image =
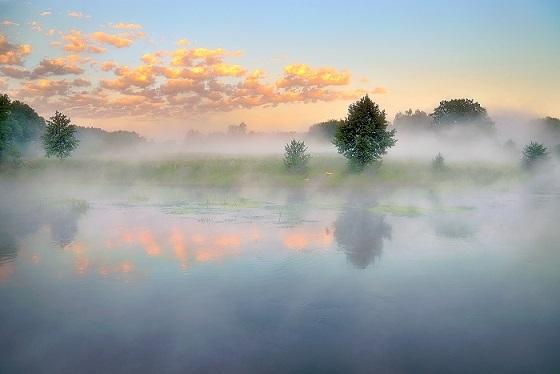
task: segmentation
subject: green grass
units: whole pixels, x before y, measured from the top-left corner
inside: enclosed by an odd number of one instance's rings
[[[343,158],[334,156],[315,156],[310,159],[308,173],[304,175],[293,174],[286,171],[280,157],[271,156],[230,158],[215,156],[206,158],[183,156],[174,159],[139,161],[110,161],[94,159],[70,159],[62,161],[46,159],[26,161],[17,169],[2,172],[3,176],[23,179],[37,177],[63,178],[71,182],[125,184],[143,183],[159,185],[174,185],[224,187],[243,186],[265,186],[294,187],[306,185],[314,185],[324,187],[335,187],[344,185],[359,186],[411,186],[434,187],[509,185],[522,180],[522,173],[517,165],[470,163],[450,163],[445,171],[434,173],[429,162],[385,160],[379,167],[370,167],[360,174],[350,173]]]

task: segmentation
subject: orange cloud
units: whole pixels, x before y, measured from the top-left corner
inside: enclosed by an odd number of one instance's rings
[[[81,32],[76,30],[72,30],[69,34],[63,36],[63,38],[68,43],[64,46],[64,50],[71,52],[80,52],[84,51],[87,47],[87,40],[85,36],[81,34]]]
[[[42,32],[42,27],[38,22],[34,21],[28,24],[30,25],[32,30],[38,32]]]
[[[9,77],[17,79],[21,79],[29,77],[30,72],[28,70],[7,65],[8,66],[4,66],[0,67],[0,71],[5,75]]]
[[[91,66],[105,72],[113,72],[114,78],[91,82],[83,77],[68,81],[52,81],[44,79],[20,85],[21,95],[38,96],[42,92],[66,96],[51,98],[45,96],[40,103],[83,115],[95,117],[115,117],[127,115],[180,117],[190,113],[220,112],[246,108],[274,106],[285,103],[306,103],[356,98],[362,91],[351,91],[341,88],[350,84],[350,73],[331,67],[315,67],[305,64],[293,64],[285,67],[280,78],[266,77],[260,68],[249,73],[242,65],[228,62],[228,57],[238,56],[241,52],[227,50],[223,48],[186,48],[188,42],[185,38],[178,41],[179,48],[169,51],[156,51],[141,55],[142,64],[136,67],[122,66],[113,61],[98,62],[80,58],[78,52],[103,53],[107,45],[122,48],[130,46],[136,38],[143,37],[141,24],[116,23],[113,28],[126,31],[114,34],[101,31],[85,34],[75,29],[62,37],[65,42],[64,49],[75,54],[64,57],[43,59],[31,73],[19,68],[0,69],[5,76],[24,78],[43,78],[51,76],[71,74],[80,75],[84,73],[85,62],[90,62]],[[375,88],[375,93],[382,93],[380,88]],[[12,50],[17,47],[6,42]]]
[[[145,54],[142,56],[142,60],[144,63],[152,65],[159,64],[163,55],[164,54],[160,52],[156,52],[154,53],[149,53]]]
[[[4,20],[2,23],[2,25],[7,26],[19,26],[19,24],[10,20]]]
[[[63,48],[67,51],[77,53],[85,51],[92,53],[102,53],[106,52],[106,48],[95,44],[95,43],[112,45],[118,48],[126,47],[132,44],[132,39],[136,36],[132,35],[115,35],[102,32],[95,32],[89,35],[83,34],[77,30],[72,30],[71,32],[63,36],[63,38],[66,42]]]
[[[44,11],[40,13],[40,16],[48,16],[52,14],[52,12],[50,11]]]
[[[118,65],[112,61],[104,61],[101,65],[101,69],[104,71],[110,71],[116,68]]]
[[[97,31],[92,34],[92,38],[100,43],[109,44],[115,47],[120,48],[129,47],[132,43],[132,39],[121,36],[116,35],[107,33],[102,31]]]
[[[45,96],[47,97],[57,95],[64,95],[69,91],[70,85],[67,81],[63,80],[58,80],[41,79],[34,81],[24,82],[18,93],[18,96],[23,97],[30,97]]]
[[[32,72],[31,77],[34,78],[56,75],[77,74],[83,73],[85,71],[77,65],[85,61],[76,55],[70,55],[62,58],[50,59],[45,59],[41,60],[39,64]]]
[[[76,11],[69,11],[67,15],[71,17],[78,18],[89,18],[92,16],[84,14],[82,12]]]
[[[27,44],[16,45],[9,43],[7,39],[4,35],[0,34],[0,65],[21,65],[25,56],[29,55],[31,52],[31,45]]]
[[[101,81],[101,86],[110,89],[120,90],[128,88],[132,86],[141,87],[147,87],[154,83],[155,79],[153,68],[148,65],[142,65],[135,69],[131,69],[126,66],[117,68],[115,69],[115,73],[119,78],[112,80],[105,80]]]
[[[383,87],[376,87],[370,92],[373,94],[386,94],[387,92],[387,90]]]
[[[121,30],[140,30],[144,27],[142,25],[133,23],[124,23],[120,22],[111,26],[113,27],[113,28]]]
[[[191,92],[196,92],[204,88],[199,83],[192,79],[184,78],[178,79],[170,79],[165,83],[161,86],[161,90],[164,94],[169,95],[176,95],[180,93]]]
[[[176,44],[179,46],[184,47],[188,46],[189,44],[189,40],[184,38],[183,38],[179,40],[178,40]]]
[[[212,69],[216,76],[227,76],[236,77],[241,76],[245,74],[245,70],[239,65],[232,65],[221,63],[212,66]]]
[[[93,45],[88,47],[88,52],[93,53],[97,53],[97,54],[106,52],[106,48],[105,48],[98,46]]]
[[[314,69],[305,64],[294,64],[284,67],[285,76],[276,82],[277,86],[282,88],[293,87],[317,86],[318,87],[348,85],[350,81],[350,73],[346,71],[342,72],[338,72],[336,69],[329,67],[325,67]]]
[[[239,52],[233,51],[227,51],[221,48],[212,49],[202,48],[187,49],[183,48],[179,48],[171,53],[171,65],[176,66],[192,66],[195,61],[201,59],[205,59],[207,64],[213,64],[221,62],[223,57],[230,55],[231,56],[239,55]]]
[[[72,85],[76,87],[84,87],[91,86],[91,82],[88,80],[84,78],[77,78],[72,81]]]

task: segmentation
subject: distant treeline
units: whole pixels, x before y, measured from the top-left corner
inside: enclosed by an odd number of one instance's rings
[[[440,130],[459,128],[472,129],[485,136],[492,136],[495,132],[494,122],[489,116],[486,109],[472,99],[453,99],[443,101],[429,114],[423,111],[410,109],[396,114],[392,124],[399,134],[420,132],[424,131],[436,133]],[[11,101],[8,95],[0,94],[0,161],[28,152],[42,152],[40,142],[45,130],[46,122],[32,107],[20,101]],[[77,153],[85,155],[108,151],[125,151],[132,147],[147,144],[147,140],[135,132],[129,131],[108,131],[98,128],[77,126],[77,136],[80,142]],[[198,144],[203,140],[238,139],[257,137],[261,138],[290,139],[298,133],[285,131],[261,132],[249,131],[247,125],[243,122],[238,125],[230,125],[225,132],[214,132],[206,135],[194,130],[188,130],[185,139],[185,143]],[[555,148],[560,141],[560,118],[546,117],[532,121],[527,125],[539,133],[533,138]],[[313,124],[303,136],[331,143],[339,127],[345,123],[345,119],[332,119],[327,121]],[[506,145],[512,146],[513,142],[509,141]]]
[[[229,125],[225,132],[216,131],[205,134],[197,130],[192,129],[187,132],[184,139],[185,143],[195,143],[199,142],[203,139],[208,140],[240,139],[254,137],[271,137],[288,138],[298,134],[293,131],[285,131],[263,132],[249,131],[246,123],[242,122],[238,125]]]
[[[444,131],[448,129],[462,129],[485,136],[493,136],[496,131],[494,122],[488,114],[486,109],[477,102],[471,99],[454,99],[442,101],[430,114],[418,109],[414,110],[410,109],[396,114],[392,125],[398,132],[407,133]],[[539,141],[545,139],[554,142],[560,141],[560,119],[551,117],[532,120],[527,126],[539,133]],[[308,129],[308,134],[316,138],[332,141],[338,128],[344,123],[344,119],[334,119],[314,124]]]
[[[45,119],[37,114],[35,110],[25,103],[16,100],[12,102],[8,96],[3,93],[0,97],[0,159],[4,159],[7,157],[12,157],[25,152],[39,149],[38,145],[45,130],[46,124]],[[108,131],[98,128],[77,126],[77,136],[80,141],[79,153],[97,152],[105,150],[134,146],[144,143],[146,140],[137,133],[129,131]]]

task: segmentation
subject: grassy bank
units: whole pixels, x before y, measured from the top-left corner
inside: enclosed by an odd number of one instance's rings
[[[62,161],[49,159],[27,160],[18,168],[2,170],[2,178],[11,178],[22,180],[45,177],[72,182],[124,184],[145,183],[160,185],[209,186],[224,187],[240,185],[265,186],[288,186],[311,185],[333,187],[345,184],[364,185],[374,184],[388,186],[433,186],[506,185],[517,182],[523,177],[517,165],[492,164],[488,163],[450,163],[444,171],[433,171],[430,162],[387,160],[379,167],[370,167],[360,174],[349,173],[344,159],[334,156],[316,156],[311,159],[308,172],[303,175],[291,174],[285,170],[281,157],[273,156],[247,157],[227,157],[211,156],[207,158],[182,155],[164,160],[146,160],[138,161],[86,159],[70,159]]]

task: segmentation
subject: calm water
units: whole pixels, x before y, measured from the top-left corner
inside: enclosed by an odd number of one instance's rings
[[[62,372],[320,372],[558,372],[560,368],[560,233],[558,226],[560,195],[520,188],[513,191],[485,191],[443,192],[407,190],[377,192],[265,191],[196,191],[184,189],[102,188],[77,188],[63,192],[53,189],[40,194],[18,186],[5,186],[0,208],[0,373]]]

